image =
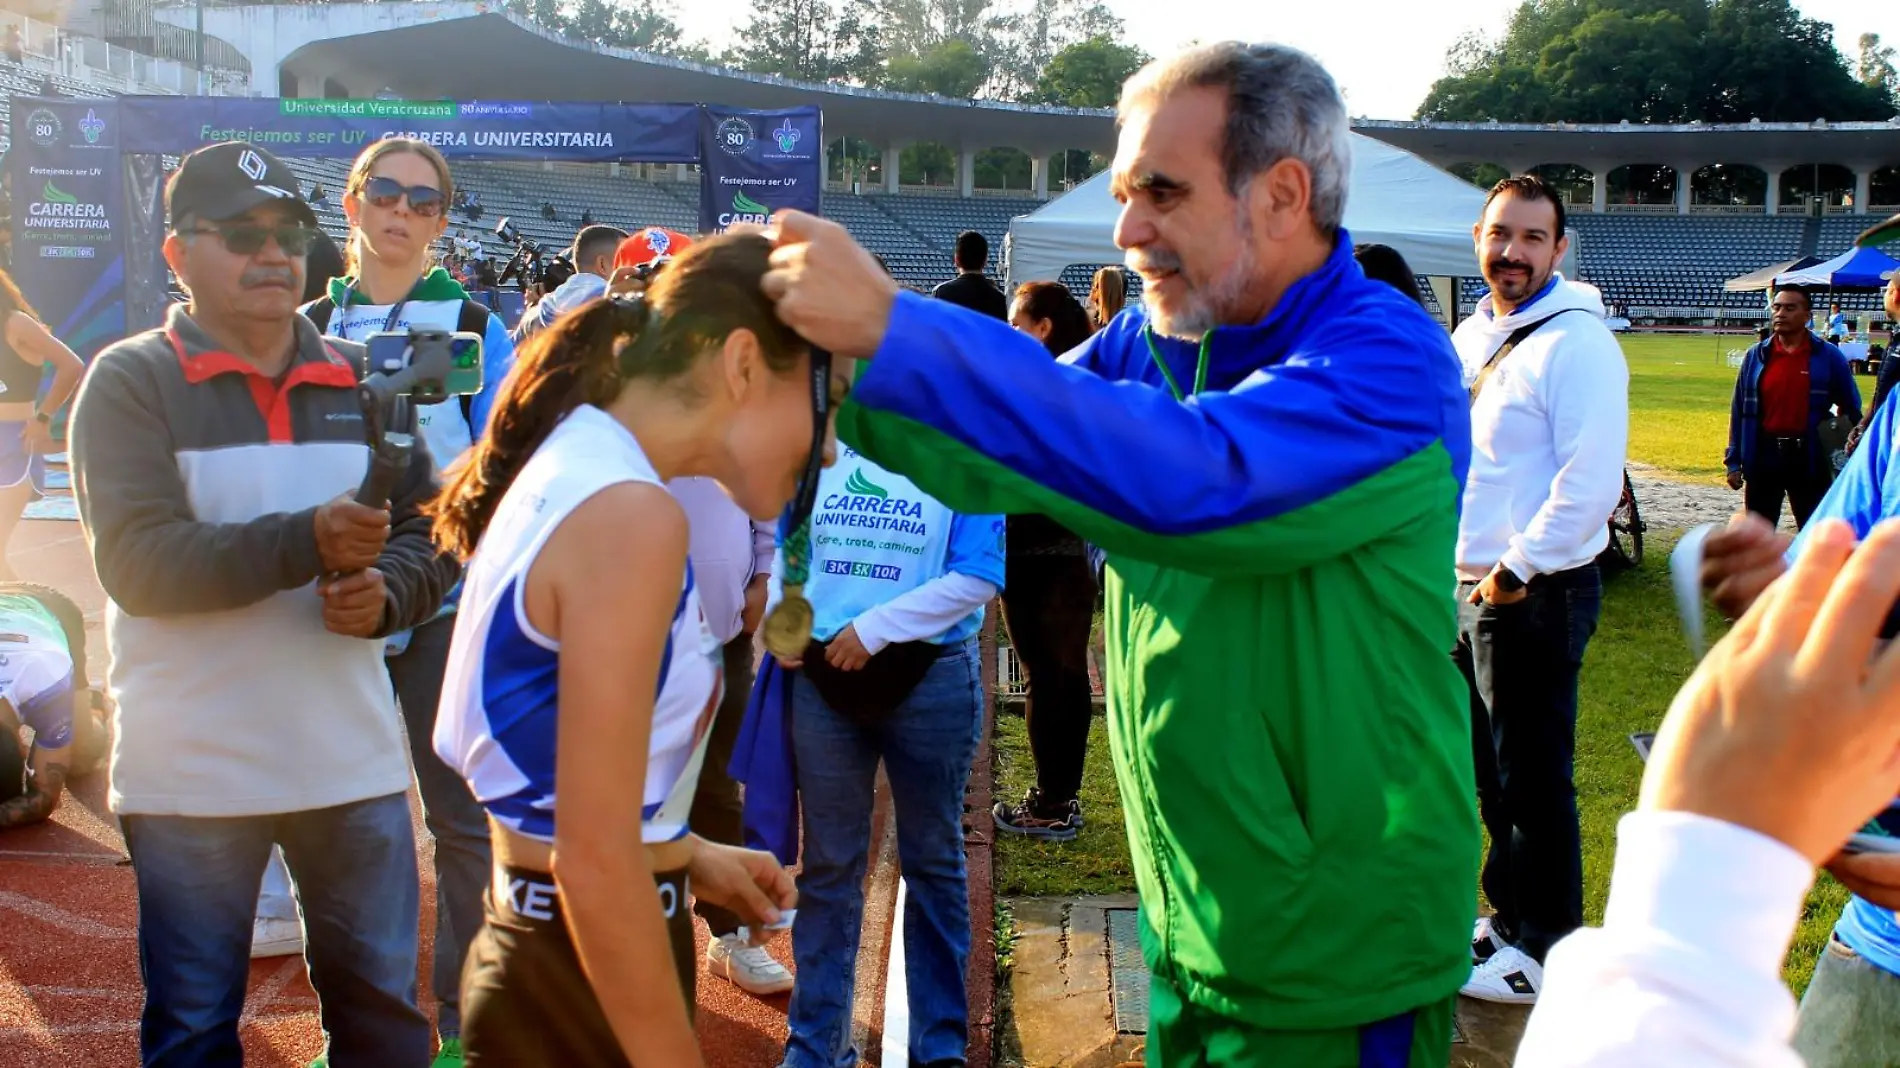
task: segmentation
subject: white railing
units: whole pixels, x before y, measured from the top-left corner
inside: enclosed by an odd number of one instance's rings
[[[53,75],[116,93],[190,94],[199,92],[197,71],[185,64],[136,52],[101,40],[64,31],[54,25],[9,11],[0,11],[0,35],[9,27],[19,27],[22,46],[21,65],[28,70]],[[215,94],[229,85],[228,79],[213,78],[204,91]]]

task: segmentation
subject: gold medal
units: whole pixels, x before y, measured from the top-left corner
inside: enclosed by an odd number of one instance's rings
[[[764,623],[763,636],[766,649],[774,656],[786,659],[801,659],[805,654],[813,634],[814,616],[811,605],[802,594],[802,585],[789,585],[784,588],[783,597],[768,615]]]

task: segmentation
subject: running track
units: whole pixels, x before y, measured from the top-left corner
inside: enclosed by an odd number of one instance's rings
[[[104,772],[74,784],[52,822],[0,835],[0,1068],[129,1068],[137,1065],[137,1021],[142,999],[135,940],[136,894],[119,836],[104,803]],[[314,1000],[300,957],[253,962],[242,1031],[248,1066],[302,1068],[322,1050]],[[709,1068],[768,1068],[778,1063],[785,1031],[785,998],[755,999],[701,972],[697,1024]],[[74,598],[87,613],[90,674],[103,680],[106,655],[101,623],[104,602],[75,522],[26,521],[12,538],[11,561],[23,579],[54,585]],[[868,1064],[879,1064],[886,1022],[883,994],[897,879],[884,796],[880,788],[860,969],[856,1032]],[[971,971],[988,979],[990,910],[987,837],[972,836],[972,881],[977,953]],[[430,1012],[428,976],[434,894],[426,858],[431,845],[417,815],[417,835],[423,857],[421,997]],[[972,1065],[987,1065],[989,981],[973,989]],[[771,950],[790,965],[789,938],[780,937]],[[981,773],[981,793],[987,797],[988,776]]]

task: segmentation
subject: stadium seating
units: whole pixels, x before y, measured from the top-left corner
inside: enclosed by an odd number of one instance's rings
[[[1761,318],[1765,301],[1760,293],[1723,293],[1723,281],[1800,255],[1808,221],[1798,216],[1598,214],[1572,213],[1581,277],[1601,288],[1608,302],[1634,319],[1745,322]],[[653,224],[691,233],[698,228],[699,189],[696,178],[683,181],[636,177],[641,168],[625,167],[615,177],[602,165],[519,163],[455,163],[457,185],[480,194],[484,212],[478,222],[454,214],[448,234],[479,237],[491,259],[504,262],[514,251],[493,233],[501,218],[511,218],[524,237],[552,250],[569,245],[584,211],[596,222],[632,229]],[[1037,209],[1039,200],[1001,196],[963,197],[827,191],[822,209],[882,257],[901,284],[922,292],[952,276],[952,253],[957,233],[972,229],[989,237],[996,274],[1010,219]],[[331,195],[319,214],[323,226],[340,238],[347,228],[339,205],[349,164],[341,159],[290,159],[307,191],[319,181]],[[46,76],[0,61],[0,149],[6,145],[9,94],[38,94]],[[1819,221],[1817,254],[1826,258],[1844,251],[1868,221],[1864,216],[1831,216]],[[1061,280],[1085,299],[1095,264],[1068,267]],[[1879,293],[1827,295],[1851,311],[1879,309]],[[78,98],[107,95],[85,84],[54,76],[56,90]],[[1465,279],[1458,296],[1466,314],[1485,292],[1480,279]],[[542,205],[554,208],[555,221],[543,218]],[[1438,303],[1427,288],[1427,301],[1436,312]]]

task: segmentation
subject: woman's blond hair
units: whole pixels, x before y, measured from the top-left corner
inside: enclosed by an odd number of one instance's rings
[[[372,143],[354,161],[346,183],[345,196],[360,199],[376,164],[387,156],[406,153],[418,155],[428,161],[436,173],[442,200],[442,210],[445,214],[454,194],[453,178],[445,157],[432,145],[414,138],[394,137]],[[360,228],[353,224],[344,248],[345,270],[348,277],[360,277],[362,240]],[[424,266],[425,273],[434,263],[432,249],[427,255]]]

